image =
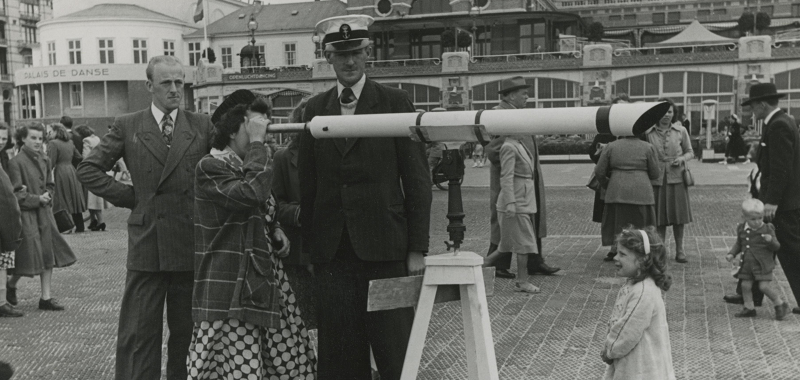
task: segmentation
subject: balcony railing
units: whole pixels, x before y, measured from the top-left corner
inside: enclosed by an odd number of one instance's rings
[[[669,46],[663,47],[659,46],[655,46],[639,48],[623,48],[615,49],[613,53],[616,56],[649,55],[672,54],[704,52],[723,51],[735,51],[738,47],[738,42],[727,42],[725,43],[694,45],[689,45]]]
[[[772,43],[773,48],[789,47],[800,47],[800,38],[789,38],[785,39],[780,39],[776,40]]]
[[[505,62],[528,61],[532,61],[551,60],[569,58],[580,58],[582,54],[580,51],[561,51],[559,52],[547,52],[533,53],[517,54],[495,55],[476,55],[471,58],[471,63],[486,62]]]
[[[311,70],[311,67],[304,65],[298,65],[296,66],[283,66],[279,67],[257,66],[243,67],[239,69],[238,73],[258,73],[277,72],[306,71]],[[225,69],[226,71],[231,69]]]
[[[20,18],[28,20],[37,21],[39,21],[41,17],[40,14],[36,13],[20,12]]]
[[[422,58],[420,59],[389,60],[369,61],[366,63],[367,67],[375,68],[384,67],[395,67],[418,66],[437,66],[441,64],[441,58]]]

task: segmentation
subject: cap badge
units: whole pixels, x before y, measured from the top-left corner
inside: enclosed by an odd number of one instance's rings
[[[344,40],[348,40],[350,37],[351,28],[350,27],[348,24],[342,24],[339,31],[341,35],[341,36]]]

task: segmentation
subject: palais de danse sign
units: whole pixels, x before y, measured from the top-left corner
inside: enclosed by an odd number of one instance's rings
[[[104,65],[81,65],[59,66],[51,66],[35,67],[17,70],[15,72],[15,85],[67,82],[96,81],[142,81],[146,80],[146,64],[136,65],[114,64]]]

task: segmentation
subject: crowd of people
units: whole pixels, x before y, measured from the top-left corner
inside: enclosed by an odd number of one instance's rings
[[[307,131],[296,135],[287,147],[275,153],[266,131],[273,115],[270,101],[247,90],[235,90],[210,116],[182,110],[185,70],[173,56],[152,57],[145,72],[152,103],[144,110],[118,117],[102,139],[87,125],[71,129],[71,119],[46,126],[34,125],[18,127],[11,145],[8,127],[0,123],[0,204],[11,220],[0,227],[0,316],[18,317],[16,291],[22,277],[41,277],[40,310],[64,310],[51,293],[53,269],[73,265],[77,259],[60,232],[83,232],[84,212],[90,211],[90,230],[106,230],[102,212],[110,204],[128,209],[128,252],[116,347],[115,380],[160,378],[164,314],[168,325],[166,379],[175,380],[216,378],[371,379],[373,367],[386,380],[400,379],[414,316],[413,308],[366,312],[369,281],[422,274],[428,249],[432,195],[431,168],[442,158],[441,146],[426,147],[407,138],[349,138],[317,139]],[[694,183],[686,162],[694,157],[687,131],[670,99],[659,99],[671,105],[665,115],[642,135],[619,138],[599,134],[590,150],[597,182],[593,220],[601,223],[602,245],[611,247],[607,257],[626,281],[619,290],[600,357],[607,365],[605,379],[675,379],[663,293],[669,289],[667,227],[672,226],[676,263],[688,263],[683,243],[684,227],[693,220],[688,190]],[[774,84],[753,85],[747,102],[766,126],[757,162],[762,175],[760,186],[742,206],[743,222],[736,227],[737,241],[726,259],[741,261],[739,294],[724,300],[745,305],[737,317],[753,317],[765,293],[773,302],[778,321],[791,311],[773,285],[774,253],[781,262],[797,301],[800,287],[800,136],[794,122],[778,109]],[[516,278],[515,291],[525,294],[541,292],[530,281],[531,274],[553,275],[561,270],[545,263],[542,239],[547,236],[545,189],[536,141],[531,135],[496,136],[473,150],[474,166],[490,165],[490,243],[484,265],[495,267],[497,278]],[[372,18],[348,14],[319,22],[326,58],[336,72],[337,86],[302,102],[291,115],[292,122],[307,122],[316,116],[415,112],[407,93],[372,81],[363,72],[372,48],[366,34]],[[497,110],[525,108],[530,87],[521,76],[501,80]],[[312,329],[318,334],[317,345],[309,335]],[[509,271],[516,254],[516,274]],[[622,94],[614,102],[630,101]]]

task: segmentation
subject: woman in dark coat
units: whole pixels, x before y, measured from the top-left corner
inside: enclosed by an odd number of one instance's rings
[[[47,126],[49,140],[47,147],[47,154],[54,171],[55,190],[53,204],[53,211],[65,210],[76,220],[82,220],[82,214],[86,209],[86,203],[81,185],[77,178],[75,167],[72,165],[73,159],[82,160],[82,154],[75,147],[72,141],[70,132],[62,125],[57,123]],[[76,223],[76,232],[84,232],[82,224]]]
[[[602,246],[614,246],[616,237],[625,228],[632,226],[639,229],[656,224],[655,201],[652,189],[651,181],[660,177],[660,166],[655,149],[652,145],[641,140],[636,136],[631,136],[614,141],[604,148],[595,169],[595,175],[606,188],[602,227]]]
[[[11,158],[14,154],[13,147],[14,145],[10,133],[8,125],[4,122],[0,121],[0,167],[6,172],[8,172],[9,162]]]
[[[0,169],[0,210],[2,210],[2,222],[0,222],[0,317],[22,317],[23,313],[15,310],[11,304],[7,303],[7,270],[13,270],[14,266],[14,252],[19,246],[21,238],[21,226],[20,211],[18,203],[14,194],[13,187],[6,171],[7,166],[4,164]],[[0,126],[0,147],[4,146],[8,141],[8,131],[3,122]],[[5,154],[5,151],[0,151],[0,154]]]
[[[687,161],[694,157],[688,132],[676,118],[676,108],[671,100],[664,98],[657,100],[669,102],[671,106],[669,110],[657,124],[645,132],[646,138],[655,148],[661,165],[661,176],[652,182],[654,194],[656,199],[657,231],[665,243],[666,228],[672,225],[676,249],[675,261],[686,264],[687,260],[684,250],[683,241],[685,224],[692,222],[692,215],[688,187],[684,181],[684,173],[687,169]]]
[[[310,346],[307,331],[280,258],[289,254],[290,242],[274,218],[276,206],[270,191],[273,177],[265,136],[271,110],[269,105],[246,90],[238,90],[230,95],[219,107],[212,118],[216,124],[211,153],[201,159],[195,169],[195,279],[192,314],[195,326],[187,360],[189,379],[228,378],[316,378],[316,356]]]
[[[9,174],[21,212],[23,235],[20,247],[16,250],[14,273],[8,283],[8,299],[10,304],[17,304],[16,289],[21,277],[41,276],[41,297],[39,301],[39,308],[45,310],[61,310],[65,309],[51,295],[51,289],[53,268],[65,267],[76,263],[75,255],[58,231],[52,211],[52,200],[55,187],[51,173],[51,165],[42,151],[44,129],[40,126],[20,127],[17,132],[17,137],[23,144],[20,151],[9,163]]]
[[[728,164],[729,162],[736,163],[739,156],[747,156],[749,150],[749,146],[745,142],[742,136],[744,127],[739,122],[738,118],[735,114],[730,116],[730,124],[728,132],[725,159],[719,163],[724,164]],[[749,164],[749,159],[745,162]]]

